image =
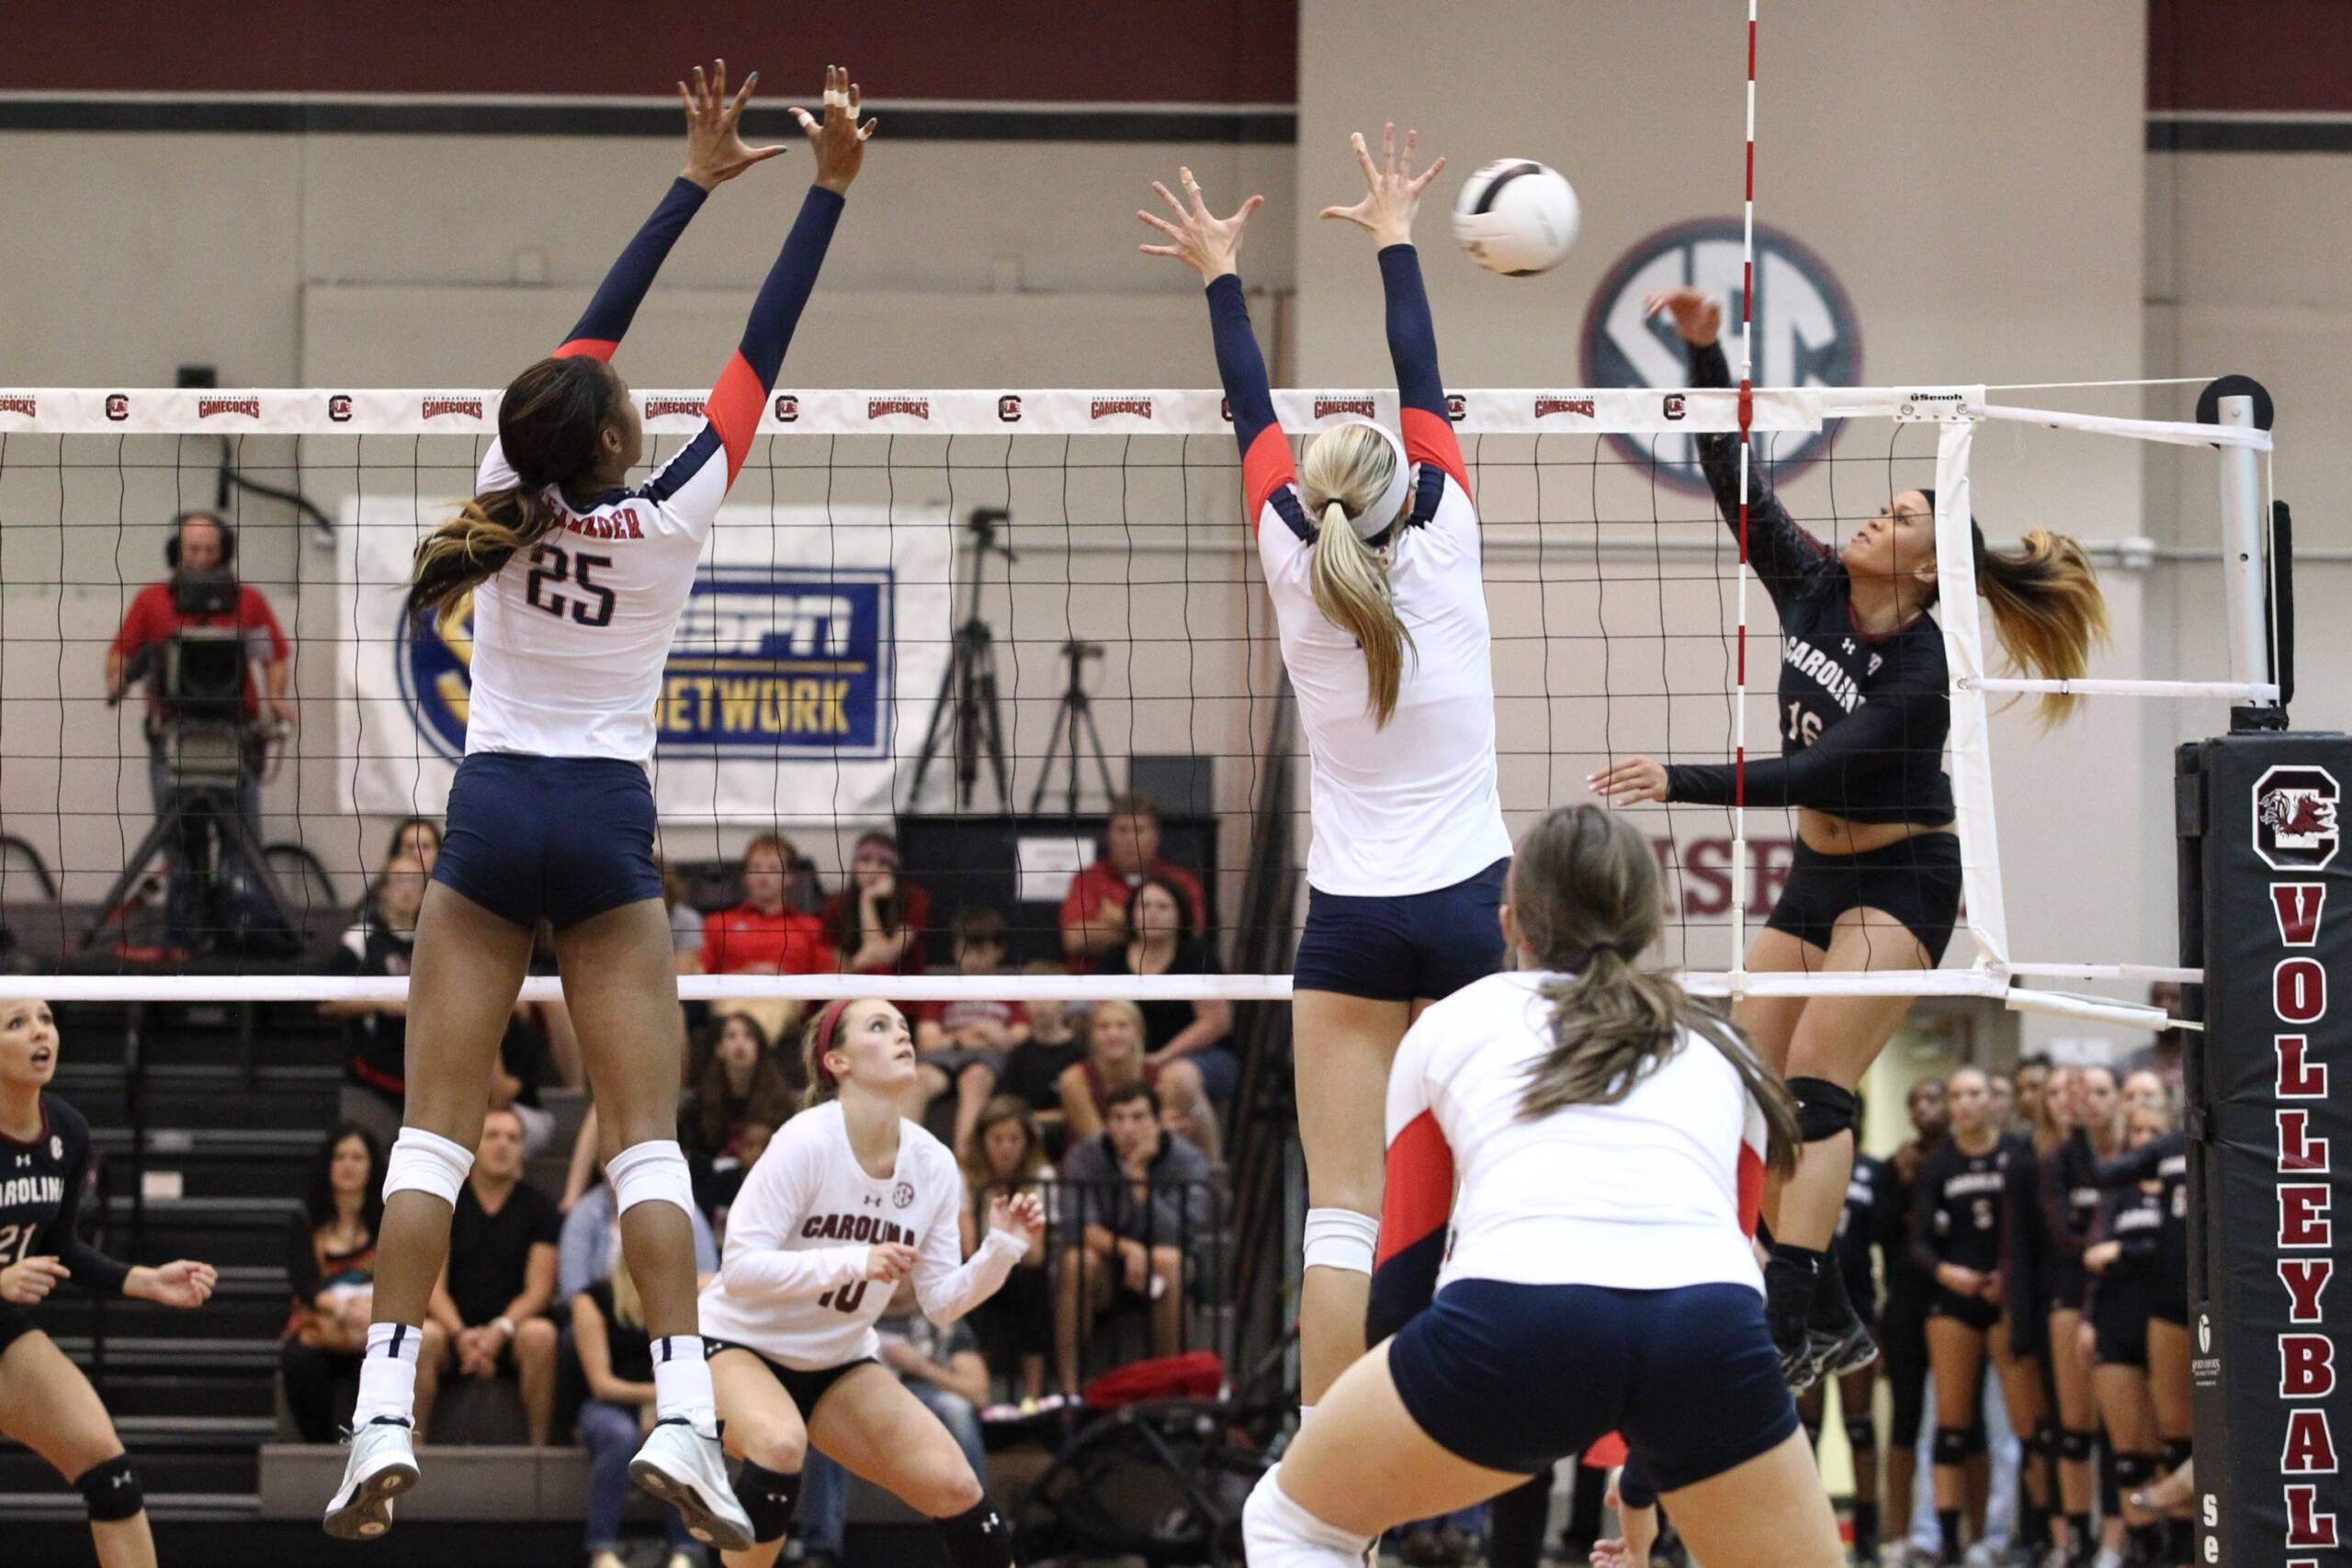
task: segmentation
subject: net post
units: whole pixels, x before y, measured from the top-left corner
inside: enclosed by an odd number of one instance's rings
[[[2345,1025],[2328,1018],[2325,989],[2352,978],[2352,926],[2338,819],[2342,780],[2352,776],[2352,737],[2252,730],[2184,745],[2176,762],[2182,953],[2201,959],[2206,982],[2188,998],[2188,1011],[2206,1022],[2183,1046],[2188,1116],[2190,1374],[2199,1562],[2269,1562],[2308,1568],[2339,1557],[2346,1526],[2337,1442],[2352,1427],[2352,1391],[2338,1348],[2346,1293],[2330,1278],[2352,1261],[2342,1224],[2352,1186],[2333,1166],[2332,1152],[2352,1148],[2352,1101],[2335,1079],[2351,1059]]]

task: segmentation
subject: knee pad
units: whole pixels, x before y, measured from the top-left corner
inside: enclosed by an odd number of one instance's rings
[[[984,1493],[978,1502],[963,1513],[940,1522],[945,1556],[951,1568],[1014,1568],[1011,1528]]]
[[[1964,1436],[1966,1444],[1965,1452],[1971,1459],[1989,1453],[1986,1427],[1979,1421],[1965,1431]]]
[[[1315,1208],[1307,1211],[1303,1230],[1304,1266],[1330,1268],[1369,1276],[1373,1271],[1379,1229],[1378,1217],[1344,1209]]]
[[[2057,1450],[2060,1460],[2071,1462],[2088,1462],[2093,1457],[2096,1441],[2096,1431],[2086,1429],[2064,1429],[2058,1434]]]
[[[1280,1488],[1278,1465],[1261,1477],[1244,1506],[1242,1518],[1247,1561],[1257,1568],[1318,1568],[1335,1553],[1351,1562],[1362,1559],[1371,1539],[1352,1535],[1325,1521],[1289,1498]]]
[[[1939,1427],[1936,1431],[1932,1451],[1934,1464],[1941,1466],[1958,1466],[1965,1463],[1970,1451],[1968,1432],[1963,1429]]]
[[[616,1214],[625,1214],[634,1204],[650,1201],[667,1201],[690,1215],[695,1208],[690,1168],[676,1140],[650,1140],[625,1148],[606,1162],[606,1175],[614,1189]]]
[[[754,1541],[762,1544],[782,1540],[786,1535],[801,1481],[800,1474],[774,1472],[747,1460],[733,1483],[734,1494],[752,1524]]]
[[[2160,1453],[2162,1476],[2168,1477],[2191,1459],[2192,1440],[2187,1438],[2163,1439]]]
[[[2155,1461],[2154,1456],[2143,1453],[2116,1453],[2111,1455],[2109,1469],[2120,1492],[2128,1493],[2145,1484],[2153,1472]]]
[[[420,1190],[437,1197],[453,1206],[474,1160],[473,1152],[447,1138],[416,1127],[402,1127],[386,1160],[383,1193],[386,1199],[401,1190]]]
[[[94,1522],[117,1522],[136,1517],[144,1510],[143,1492],[126,1452],[105,1461],[85,1472],[74,1483],[85,1499],[88,1517]]]
[[[1866,1416],[1845,1420],[1845,1429],[1849,1448],[1855,1455],[1866,1455],[1875,1453],[1878,1444],[1878,1436],[1874,1419]]]
[[[2045,1458],[2056,1450],[2057,1430],[2054,1422],[2045,1420],[2036,1426],[2030,1436],[2021,1440],[2022,1452],[2028,1460]]]
[[[1855,1130],[1860,1104],[1854,1091],[1817,1077],[1799,1077],[1787,1079],[1787,1087],[1796,1100],[1797,1121],[1803,1141],[1808,1144],[1828,1140]]]

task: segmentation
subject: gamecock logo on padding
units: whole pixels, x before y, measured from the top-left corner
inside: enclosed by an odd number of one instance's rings
[[[799,417],[799,407],[797,394],[780,393],[775,396],[772,406],[773,417],[778,423],[796,423]]]
[[[336,423],[347,423],[353,418],[353,400],[348,394],[334,394],[327,399],[327,412],[331,421]]]
[[[2265,772],[2254,786],[2254,847],[2264,863],[2274,870],[2305,870],[2324,867],[2333,862],[2339,846],[2338,809],[2341,787],[2329,771],[2315,766],[2278,766]]]
[[[38,417],[37,400],[30,395],[0,395],[0,413],[15,413],[29,418]]]
[[[644,407],[644,418],[657,418],[671,415],[699,415],[705,411],[706,400],[699,398],[648,398]]]
[[[1581,362],[1584,385],[1594,388],[1646,388],[1668,393],[1690,385],[1687,354],[1670,319],[1645,314],[1645,296],[1681,286],[1696,287],[1724,305],[1722,344],[1736,377],[1743,265],[1742,225],[1736,217],[1677,224],[1637,242],[1614,264],[1594,293],[1582,328]],[[1852,386],[1860,379],[1860,330],[1851,301],[1823,259],[1786,232],[1760,223],[1756,226],[1752,383],[1760,388]],[[1678,432],[1653,435],[1611,434],[1608,439],[1622,456],[1690,494],[1709,492],[1691,436]],[[1826,452],[1833,423],[1817,432],[1758,434],[1758,457],[1770,460],[1781,478]]]
[[[1018,394],[1005,394],[999,397],[997,411],[1000,421],[1008,423],[1020,422],[1023,417],[1023,400]]]
[[[442,395],[424,398],[421,403],[421,416],[428,420],[438,417],[458,415],[478,419],[483,417],[484,406],[481,398]]]
[[[1338,415],[1350,415],[1367,420],[1374,419],[1374,402],[1371,395],[1351,395],[1347,396],[1317,397],[1315,400],[1313,417],[1319,420]]]
[[[1093,398],[1090,404],[1090,419],[1096,420],[1123,415],[1148,420],[1153,418],[1152,399],[1146,397]]]
[[[1447,394],[1446,399],[1447,414],[1450,422],[1459,423],[1466,418],[1466,400],[1463,394]]]
[[[105,414],[109,421],[121,422],[129,419],[130,408],[130,400],[127,394],[116,393],[107,396],[105,401]]]

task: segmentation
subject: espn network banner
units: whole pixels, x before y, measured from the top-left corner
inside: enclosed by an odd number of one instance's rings
[[[2352,739],[2340,734],[2243,734],[2190,744],[2178,756],[2184,959],[2205,967],[2203,1037],[2188,1053],[2191,1179],[2189,1297],[2200,1563],[2269,1568],[2330,1568],[2342,1563],[2352,1500],[2339,1446],[2352,1432],[2352,1394],[2346,1383],[2352,1285],[2332,1282],[2352,1254],[2336,1224],[2352,1221],[2352,1195],[2336,1156],[2352,1157],[2352,864],[2340,827],[2344,785],[2352,779]]]
[[[892,814],[899,759],[919,744],[949,655],[952,532],[945,509],[761,506],[721,507],[671,650],[656,705],[656,800],[664,818],[757,822],[886,818]],[[361,496],[347,503],[337,534],[338,581],[348,586],[340,655],[339,747],[355,810],[374,815],[440,814],[465,741],[471,653],[469,612],[438,627],[411,627],[401,612],[415,541],[442,518],[408,499]]]

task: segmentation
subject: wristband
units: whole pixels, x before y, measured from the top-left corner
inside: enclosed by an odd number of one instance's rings
[[[515,1336],[517,1331],[516,1325],[512,1318],[503,1314],[493,1319],[491,1325],[500,1329],[505,1337],[511,1341]]]

